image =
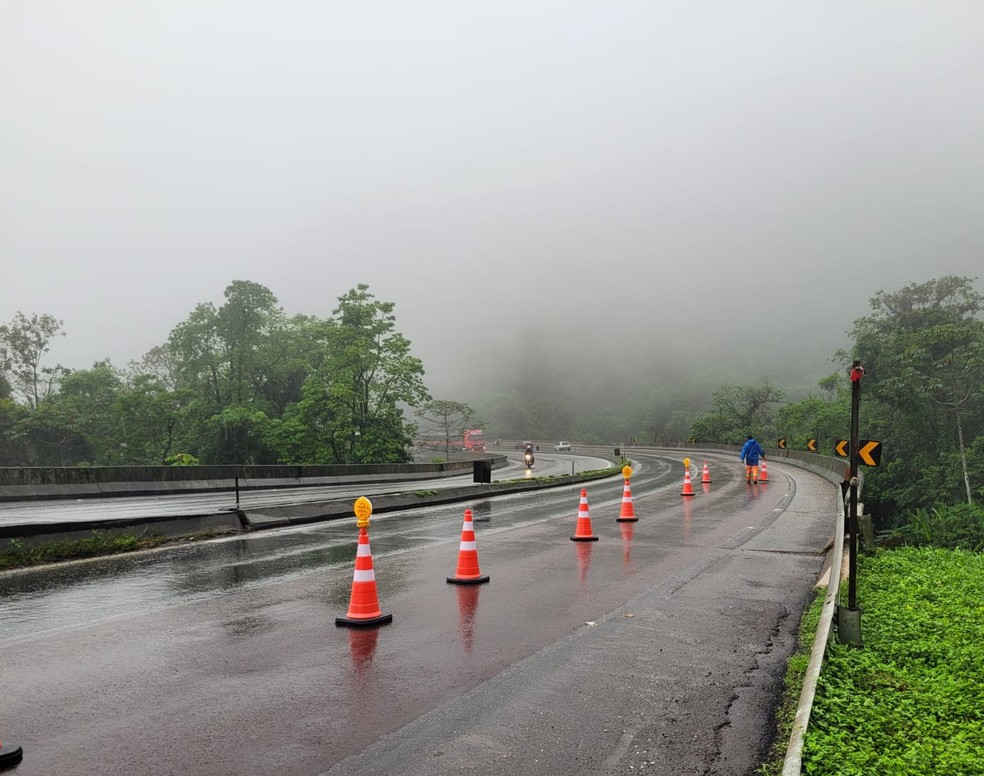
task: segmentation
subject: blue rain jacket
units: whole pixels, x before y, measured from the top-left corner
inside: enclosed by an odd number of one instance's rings
[[[740,458],[747,466],[757,466],[760,457],[764,458],[765,454],[763,449],[757,440],[753,438],[746,441],[740,452]]]

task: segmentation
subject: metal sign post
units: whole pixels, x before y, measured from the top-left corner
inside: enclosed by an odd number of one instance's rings
[[[860,610],[857,605],[856,581],[857,571],[858,528],[857,500],[858,490],[860,380],[865,372],[859,360],[854,360],[850,375],[852,388],[851,405],[851,432],[850,449],[848,530],[849,534],[848,607],[838,606],[838,638],[841,643],[861,645]]]

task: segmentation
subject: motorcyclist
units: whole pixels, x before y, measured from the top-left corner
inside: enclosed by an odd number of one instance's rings
[[[524,459],[527,464],[531,466],[534,462],[534,455],[533,446],[530,444],[528,444],[525,449],[524,455]]]

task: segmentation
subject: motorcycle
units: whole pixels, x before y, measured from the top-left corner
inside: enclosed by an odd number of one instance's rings
[[[534,461],[534,457],[532,453],[528,452],[524,456],[524,461],[527,469],[532,468]]]

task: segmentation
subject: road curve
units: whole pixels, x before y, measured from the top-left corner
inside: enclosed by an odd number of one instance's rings
[[[206,493],[121,497],[82,498],[70,500],[25,501],[0,503],[0,527],[65,523],[208,514],[232,511],[237,505],[235,489],[231,487],[225,491]],[[394,481],[337,485],[244,490],[239,495],[239,507],[248,510],[297,505],[349,497],[369,496],[386,493],[411,492],[423,489],[446,489],[472,483],[473,475],[469,472],[461,475],[410,481]],[[532,479],[536,477],[562,475],[605,468],[611,465],[612,461],[587,455],[539,454],[533,469],[528,469],[523,465],[521,453],[507,455],[507,465],[493,471],[493,481]]]
[[[52,571],[46,581],[36,572],[0,575],[0,596],[23,613],[67,608],[57,596],[72,592],[85,618],[53,617],[41,628],[11,620],[0,627],[3,735],[17,739],[26,751],[17,776],[95,771],[105,774],[428,774],[629,773],[750,773],[768,745],[771,712],[799,618],[820,568],[838,498],[834,487],[813,474],[776,462],[768,486],[746,486],[734,456],[708,456],[714,482],[691,497],[680,496],[682,466],[664,456],[639,453],[631,486],[637,522],[617,523],[622,501],[621,479],[589,486],[590,512],[598,542],[572,542],[579,491],[568,488],[474,503],[480,562],[489,584],[467,588],[446,584],[457,559],[462,505],[378,517],[370,529],[381,607],[395,617],[391,626],[367,631],[337,628],[333,619],[346,611],[352,581],[353,527],[339,522],[155,553],[131,576],[97,572],[102,582],[58,584],[58,577],[102,568],[105,560]],[[151,595],[140,584],[166,591]]]

